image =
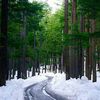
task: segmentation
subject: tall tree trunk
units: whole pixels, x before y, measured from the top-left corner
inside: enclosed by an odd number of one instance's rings
[[[46,63],[45,61],[45,63],[45,74],[47,70]]]
[[[6,78],[8,75],[7,76],[8,72],[8,65],[7,50],[7,29],[8,15],[8,0],[2,0],[2,5],[1,9],[2,7],[1,12],[1,26],[0,41],[0,86],[7,84],[6,83]]]
[[[20,68],[21,61],[22,60],[18,59],[18,63],[17,70],[17,77],[18,79],[21,78],[21,66]]]
[[[49,69],[51,73],[52,62],[51,59],[53,59],[51,57],[49,58],[49,62],[50,62],[50,69]],[[50,55],[51,56],[51,55]]]
[[[59,72],[61,72],[61,55],[59,58]]]
[[[100,72],[100,50],[98,45],[97,47],[97,59],[98,69]],[[97,43],[99,44],[99,40],[100,41],[99,39]]]
[[[10,81],[11,77],[11,65],[12,67],[11,63],[11,59],[9,57],[9,66],[8,64],[9,68],[9,72],[8,76],[9,74],[8,78]]]
[[[72,24],[76,24],[77,18],[76,14],[76,10],[77,0],[72,0]]]
[[[78,60],[79,58],[78,63],[79,71],[80,79],[83,75],[84,77],[84,51],[82,46],[82,42],[80,38],[79,41],[79,53]],[[80,32],[84,32],[85,30],[85,24],[84,17],[81,13],[80,18]]]
[[[97,81],[96,74],[96,60],[95,56],[96,48],[96,41],[94,37],[92,39],[92,62],[93,74],[93,82],[96,82]],[[95,31],[96,25],[96,20],[94,18],[92,21],[92,33],[96,32]]]
[[[61,56],[61,74],[63,71],[63,53]],[[68,60],[69,60],[69,59],[68,58]]]
[[[35,62],[36,64],[35,60],[33,61],[32,62],[32,68],[33,66],[32,72],[32,76],[35,76]]]
[[[70,46],[69,50],[70,48],[69,53],[70,67],[70,77],[75,78],[79,77],[78,76],[78,54],[77,47],[78,49],[77,44],[76,46],[77,42],[76,44],[77,41],[77,39],[72,39],[72,42],[75,43],[75,45],[74,46]],[[76,14],[77,16],[76,10],[77,0],[72,0],[72,34],[74,34],[78,31],[75,30],[76,28],[75,29],[77,22]]]
[[[68,0],[65,0],[64,13],[64,33],[68,34]]]
[[[95,39],[92,39],[92,61],[93,73],[93,82],[96,82],[97,81],[96,74],[96,60],[95,55],[96,49],[95,45],[96,47],[95,43]]]
[[[86,51],[86,75],[89,80],[91,80],[91,76],[92,66],[91,61],[92,63],[92,57],[91,50],[92,52],[91,43],[92,42],[90,37],[88,41],[89,41],[89,46]],[[90,30],[90,20],[87,16],[86,18],[86,23],[87,27],[86,28],[86,32],[88,32],[89,34]]]
[[[66,79],[69,79],[69,47],[65,46],[64,48],[63,55],[63,66],[65,70],[66,75]],[[64,12],[65,10],[64,15],[64,33],[67,34],[68,34],[68,0],[65,0],[65,4],[64,9],[65,7]]]
[[[23,79],[27,78],[27,68],[25,62],[26,62],[25,58],[26,60],[26,45],[25,41],[26,33],[26,26],[27,22],[26,15],[26,11],[24,11],[20,14],[22,14],[23,25],[23,29],[21,33],[21,37],[23,41],[23,46],[21,48],[22,53],[21,58],[21,63],[22,73],[22,77]],[[24,2],[23,0],[22,2]]]
[[[53,58],[53,73],[55,70],[55,58],[53,53],[52,58],[53,56],[52,60]]]

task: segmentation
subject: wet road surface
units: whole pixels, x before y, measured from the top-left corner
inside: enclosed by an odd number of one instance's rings
[[[46,93],[45,88],[48,83],[49,82],[53,79],[50,77],[48,77],[48,79],[44,81],[38,83],[30,86],[26,88],[25,93],[24,100],[57,100]]]

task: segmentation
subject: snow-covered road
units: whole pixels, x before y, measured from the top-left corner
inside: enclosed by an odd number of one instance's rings
[[[27,100],[57,100],[55,99],[46,93],[45,88],[49,81],[50,82],[52,78],[53,77],[48,77],[48,79],[44,81],[38,83],[30,86],[25,89],[25,94],[24,99]]]
[[[51,73],[43,74],[32,77],[30,77],[24,80],[25,79],[15,79],[9,80],[6,82],[6,86],[4,86],[0,87],[0,100],[54,100],[54,97],[57,100],[100,100],[100,72],[98,72],[97,75],[97,82],[93,82],[89,80],[84,76],[80,79],[72,79],[66,80],[64,72],[63,74],[58,73],[54,75],[55,74]],[[53,77],[53,79],[51,78],[48,79],[46,76]]]

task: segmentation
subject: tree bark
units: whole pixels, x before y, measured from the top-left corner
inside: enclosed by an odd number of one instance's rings
[[[7,84],[6,83],[6,79],[8,72],[8,64],[7,49],[7,30],[8,16],[8,0],[2,0],[1,4],[2,2],[1,13],[1,26],[0,41],[0,86]]]
[[[35,76],[35,63],[37,62],[33,61],[32,62],[32,68],[33,66],[32,72],[32,76]]]
[[[71,46],[70,45],[69,52],[69,58],[70,62],[69,60],[70,64],[70,77],[75,78],[79,77],[78,76],[78,51],[77,50],[78,48],[76,44],[77,44],[77,39],[73,39],[70,41],[73,41],[71,42],[75,44]],[[76,8],[77,10],[76,6],[77,4],[77,0],[72,0],[72,30],[71,30],[73,35],[74,34],[77,32],[74,28],[75,26],[76,28],[77,20],[77,16],[76,18],[77,13]]]
[[[82,42],[80,38],[79,40],[79,55],[78,59],[79,57],[78,63],[79,67],[78,65],[79,71],[80,79],[83,75],[84,77],[84,51],[82,46]],[[80,18],[80,32],[84,32],[85,30],[85,24],[84,17],[81,13]]]
[[[97,80],[96,76],[97,78],[96,73],[96,63],[95,54],[96,50],[95,52],[96,48],[95,45],[96,47],[95,43],[95,39],[92,39],[92,61],[93,73],[93,82],[96,82]]]
[[[66,79],[69,79],[69,47],[67,46],[64,47],[63,56],[63,67],[66,74]],[[64,9],[65,7],[64,12],[65,10],[64,15],[64,33],[67,34],[68,34],[68,0],[65,0],[65,4]],[[62,73],[62,70],[61,71]]]

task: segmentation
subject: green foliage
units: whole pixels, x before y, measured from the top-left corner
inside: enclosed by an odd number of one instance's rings
[[[33,61],[36,57],[36,52],[32,47],[28,46],[27,45],[26,57],[28,57],[32,59]]]
[[[64,38],[65,36],[64,45],[67,46],[75,46],[82,45],[83,48],[88,48],[89,46],[89,40],[88,42],[89,38],[89,33],[85,33],[84,31],[84,33],[70,34],[65,34]]]
[[[12,0],[10,1],[9,10],[9,23],[8,32],[9,30],[8,39],[8,44],[10,49],[13,49],[10,54],[9,56],[15,58],[16,58],[20,57],[21,53],[21,48],[24,44],[26,45],[26,49],[25,54],[27,58],[32,58],[30,59],[35,60],[38,56],[41,63],[47,62],[47,55],[49,58],[51,54],[54,54],[58,56],[62,53],[64,46],[77,46],[81,44],[83,48],[85,48],[89,47],[89,37],[100,37],[99,32],[93,33],[94,34],[84,33],[86,32],[80,33],[79,30],[79,18],[76,24],[72,25],[71,20],[71,7],[72,9],[71,3],[73,2],[69,2],[69,13],[68,11],[69,17],[68,15],[69,24],[68,28],[70,34],[64,34],[63,32],[64,28],[64,8],[62,7],[61,9],[57,10],[55,14],[51,14],[50,11],[50,10],[47,4],[40,3],[36,1],[33,1],[33,3]],[[100,9],[99,4],[99,0],[90,0],[90,2],[87,0],[78,0],[78,5],[77,10],[78,8],[77,14],[79,15],[80,13],[85,16],[85,15],[92,19],[98,18],[98,31],[99,29],[99,17],[98,17]],[[26,35],[24,39],[21,37],[21,33],[23,30],[24,24],[25,24],[23,19],[25,18],[26,16]],[[85,26],[90,27],[90,23],[88,26],[88,24]],[[70,33],[75,33],[73,34]]]
[[[9,51],[10,49],[9,53],[9,57],[14,58],[19,58],[22,54],[21,47],[22,49],[23,45],[26,45],[25,56],[30,58],[32,59],[36,59],[34,58],[38,55],[36,55],[36,51],[37,50],[33,49],[34,45],[34,32],[41,30],[41,28],[40,24],[39,24],[44,15],[46,11],[46,8],[44,7],[48,6],[42,3],[40,3],[36,1],[34,1],[31,3],[25,1],[21,1],[11,0],[9,3],[9,13],[8,30],[8,39]],[[26,24],[26,33],[27,33],[25,37],[23,38],[21,35],[22,31],[23,33],[23,29],[25,25]],[[35,48],[38,48],[38,40],[36,38],[37,47]],[[26,19],[26,23],[24,21],[25,17]]]
[[[98,31],[99,32],[90,33],[89,36],[93,38],[100,38],[100,32]]]
[[[47,52],[48,53],[54,53],[58,55],[61,54],[63,45],[62,36],[63,38],[62,30],[63,32],[64,23],[63,10],[62,9],[58,11],[54,14],[50,16],[51,15],[47,15],[43,20],[42,23],[44,26],[44,39],[42,47],[43,51]]]
[[[78,23],[74,24],[72,24],[72,31],[71,29],[72,33],[76,34],[79,33],[78,27]]]
[[[8,39],[8,43],[9,47],[14,48],[19,48],[21,44],[21,40],[19,32],[19,28],[18,24],[17,24],[13,22],[9,24],[9,28]],[[17,27],[14,27],[15,26]]]
[[[100,11],[100,0],[78,0],[79,7],[80,9],[82,14],[87,14],[89,18],[95,19],[98,15],[98,14]]]

